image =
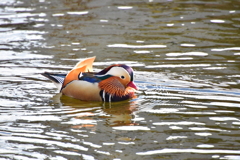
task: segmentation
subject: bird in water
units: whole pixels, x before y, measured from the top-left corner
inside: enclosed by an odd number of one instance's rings
[[[126,100],[134,97],[134,93],[137,88],[133,81],[134,72],[132,68],[124,64],[115,64],[108,67],[104,69],[97,73],[92,72],[92,65],[96,57],[91,57],[80,62],[76,64],[74,68],[70,72],[66,74],[57,74],[46,72],[42,74],[44,76],[53,81],[62,94],[71,97],[81,100],[88,101],[99,101],[110,102]]]

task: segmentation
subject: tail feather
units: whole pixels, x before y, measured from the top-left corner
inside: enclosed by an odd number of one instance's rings
[[[62,84],[66,75],[67,74],[57,74],[46,72],[42,73],[42,75],[46,77],[52,81],[56,83],[61,83]]]
[[[55,85],[58,89],[60,91],[61,88],[63,83],[66,76],[66,74],[58,74],[46,72],[45,72],[40,75],[42,75],[51,80]]]

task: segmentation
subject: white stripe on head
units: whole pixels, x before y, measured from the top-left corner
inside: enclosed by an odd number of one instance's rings
[[[128,72],[122,67],[115,66],[111,68],[106,74],[107,75],[111,75],[120,77],[123,76],[128,76],[130,79],[130,76]]]

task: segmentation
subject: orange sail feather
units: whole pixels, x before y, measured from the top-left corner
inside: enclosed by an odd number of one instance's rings
[[[63,88],[70,82],[74,80],[78,80],[79,78],[79,74],[82,72],[92,72],[92,65],[96,57],[92,57],[87,59],[86,59],[77,63],[73,69],[67,74],[64,80],[62,87]]]
[[[93,63],[96,57],[94,56],[95,57],[88,58],[84,60],[77,63],[73,69],[80,68],[84,66],[86,66],[86,69],[81,71],[82,72],[92,72],[93,71],[92,66]]]

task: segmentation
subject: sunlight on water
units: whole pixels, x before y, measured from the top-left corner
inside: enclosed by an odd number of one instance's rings
[[[211,49],[211,51],[227,51],[236,50],[240,50],[240,47],[232,47],[230,48],[221,48],[215,49]]]
[[[150,151],[144,152],[139,152],[136,154],[141,155],[148,155],[157,154],[172,153],[201,153],[210,154],[208,153],[215,154],[220,154],[224,153],[235,154],[240,154],[239,150],[234,151],[232,150],[211,150],[195,149],[165,149],[161,150]]]
[[[207,67],[211,65],[209,64],[175,64],[177,65],[171,64],[167,64],[169,65],[150,65],[145,68],[172,68],[187,67]]]
[[[193,44],[180,44],[180,46],[189,47],[195,47],[197,45]]]
[[[225,23],[225,21],[224,20],[214,19],[212,20],[210,20],[210,22],[215,23]]]
[[[90,12],[88,11],[82,11],[78,12],[67,12],[67,14],[72,15],[81,15],[88,14]],[[58,14],[58,16],[59,16],[59,15]]]
[[[156,122],[152,124],[154,125],[206,125],[204,123],[194,122],[183,121],[181,122]]]
[[[123,48],[164,48],[168,46],[164,45],[135,45],[121,44],[110,44],[112,45],[108,45],[108,47]]]
[[[150,53],[150,51],[144,50],[135,50],[134,52],[138,54],[143,54]]]
[[[66,14],[62,13],[56,13],[54,14],[51,15],[55,17],[60,16],[64,16]]]
[[[139,126],[123,126],[119,127],[113,127],[113,129],[120,130],[127,130],[131,131],[140,130],[151,130],[147,127]]]
[[[134,7],[130,6],[119,6],[118,9],[124,9],[122,10],[127,9],[132,9]]]
[[[168,53],[165,55],[170,56],[187,56],[185,55],[190,56],[207,56],[208,54],[209,53],[199,52],[187,52],[185,53]]]

